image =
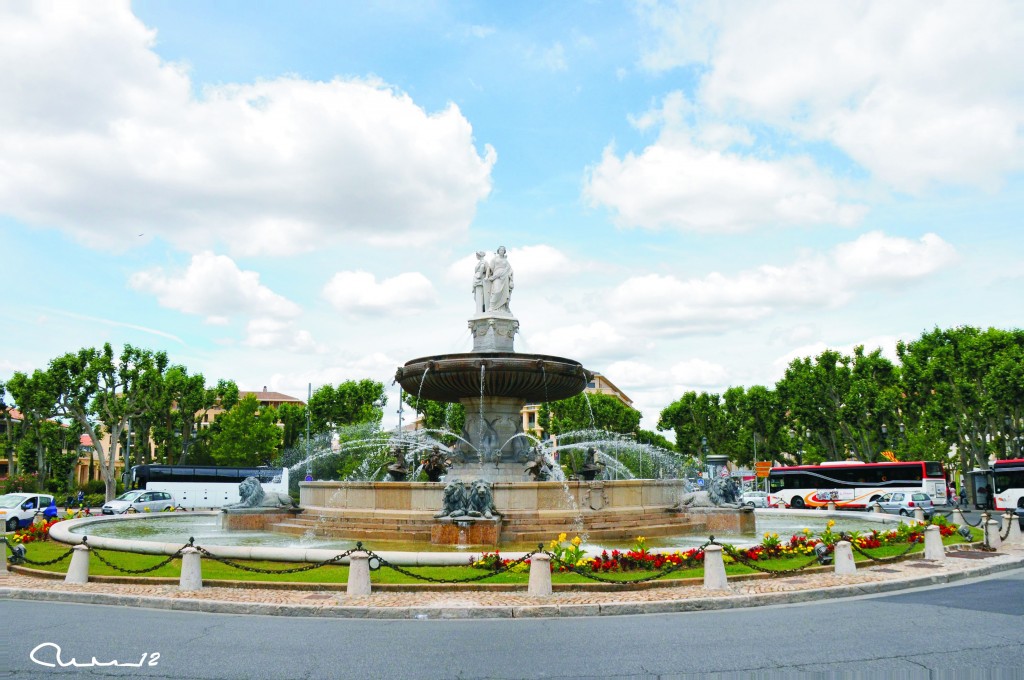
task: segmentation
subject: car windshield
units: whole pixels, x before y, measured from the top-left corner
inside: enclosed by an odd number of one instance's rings
[[[17,507],[28,498],[27,496],[16,494],[7,494],[0,497],[0,508],[8,509]]]
[[[117,497],[116,500],[127,501],[133,501],[137,499],[141,495],[142,491],[129,491]]]

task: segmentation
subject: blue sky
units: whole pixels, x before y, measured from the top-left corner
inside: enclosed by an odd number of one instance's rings
[[[0,118],[0,231],[8,290],[0,317],[0,378],[41,367],[60,354],[109,341],[160,349],[209,381],[231,377],[244,389],[272,389],[303,397],[307,386],[371,377],[390,385],[396,367],[418,356],[468,350],[473,251],[506,245],[517,279],[510,306],[522,324],[516,349],[572,357],[609,377],[634,399],[652,430],[660,410],[687,390],[721,390],[730,385],[774,384],[790,359],[863,344],[893,353],[895,342],[939,325],[1021,327],[1024,251],[1019,234],[1024,192],[1024,9],[1013,2],[420,2],[342,3],[147,2],[32,2],[0,5],[0,61]]]

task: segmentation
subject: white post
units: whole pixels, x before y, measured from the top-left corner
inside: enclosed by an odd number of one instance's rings
[[[531,557],[531,561],[529,577],[528,595],[538,597],[544,597],[552,595],[551,560],[549,555],[541,553],[537,553]]]
[[[1014,513],[1007,511],[1004,517],[1004,521],[1009,523],[1010,528],[1008,536],[1004,542],[1017,544],[1022,542],[1022,535],[1018,518]]]
[[[179,589],[185,591],[192,591],[201,590],[203,586],[201,567],[201,553],[194,547],[190,546],[182,549],[182,560]]]
[[[0,545],[0,568],[0,576],[5,576],[9,573],[7,563],[7,544]],[[6,542],[7,538],[7,535],[5,532],[3,536]]]
[[[705,548],[704,555],[704,590],[722,590],[728,588],[727,578],[724,565],[722,547],[718,545],[709,545]]]
[[[935,525],[931,525],[926,528],[924,532],[924,559],[941,562],[945,561],[946,557],[939,527]]]
[[[914,511],[914,519],[919,522],[923,522],[925,518],[924,516],[924,512],[923,508],[916,507]]]
[[[76,584],[85,584],[89,582],[89,547],[84,543],[79,545],[74,546],[71,561],[65,579],[65,583]]]
[[[835,544],[834,553],[834,570],[836,574],[852,574],[856,572],[856,567],[851,543],[848,541],[840,541]]]
[[[830,500],[827,505],[827,510],[830,512],[835,512],[837,508],[836,504],[835,502]]]
[[[957,506],[952,512],[951,520],[953,524],[962,525],[966,525],[968,524],[961,508]]]
[[[368,561],[370,557],[365,553],[353,553],[349,558],[349,573],[346,592],[348,596],[369,596],[371,593],[371,586],[369,565]]]
[[[882,513],[883,511],[883,507],[882,509],[881,505],[876,502],[873,506],[873,511],[876,513]]]
[[[986,539],[988,547],[995,549],[999,549],[1002,543],[999,528],[999,523],[994,519],[990,519],[985,523],[986,531]]]

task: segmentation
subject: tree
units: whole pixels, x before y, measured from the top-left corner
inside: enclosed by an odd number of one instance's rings
[[[358,381],[346,381],[335,387],[325,385],[317,389],[310,397],[309,404],[312,431],[316,433],[328,432],[337,427],[368,422],[380,423],[383,417],[383,407],[388,403],[383,384],[369,379],[365,379]]]
[[[635,434],[639,429],[641,413],[625,404],[616,397],[600,394],[580,394],[570,398],[541,405],[538,415],[538,423],[547,431],[554,435],[581,430],[596,429],[623,434]]]
[[[462,432],[465,422],[465,407],[460,403],[451,403],[420,399],[408,393],[403,393],[403,402],[413,408],[422,419],[421,424],[423,429],[445,431],[458,434]],[[442,443],[450,446],[457,441],[454,436],[441,436]]]
[[[241,399],[234,407],[219,416],[212,427],[213,433],[210,446],[210,455],[215,465],[230,466],[251,466],[268,464],[276,458],[282,439],[282,433],[277,424],[277,412],[273,407],[262,408],[255,396],[251,394]]]
[[[45,424],[55,415],[55,402],[56,398],[53,382],[47,372],[36,369],[31,376],[18,372],[14,373],[7,385],[23,418],[21,426],[22,435],[17,446],[19,452],[18,467],[22,472],[36,472],[39,476],[39,482],[41,486],[45,485],[47,472],[47,444],[52,443],[44,433]]]
[[[661,411],[657,426],[658,431],[673,430],[675,433],[676,445],[678,452],[703,460],[703,439],[706,438],[710,454],[726,447],[728,429],[722,402],[719,394],[690,391]]]
[[[115,451],[106,451],[97,426],[92,419],[94,415],[110,435],[111,448],[116,445],[130,418],[140,416],[146,409],[153,391],[158,388],[161,375],[167,364],[166,354],[137,348],[126,344],[117,358],[108,342],[102,349],[86,348],[51,360],[48,372],[54,384],[57,414],[75,420],[90,437],[97,454],[102,477],[105,483],[105,496],[108,501],[114,497],[116,489]]]
[[[283,448],[287,449],[295,446],[299,439],[304,435],[305,431],[307,415],[307,407],[301,405],[290,403],[283,403],[277,410],[277,415],[282,426]]]
[[[189,375],[186,366],[175,365],[166,370],[160,402],[164,417],[164,424],[160,431],[164,439],[176,448],[175,456],[178,465],[186,464],[193,447],[204,437],[201,425],[214,407],[230,410],[237,404],[239,396],[238,386],[232,381],[220,379],[215,387],[207,388],[203,374]]]

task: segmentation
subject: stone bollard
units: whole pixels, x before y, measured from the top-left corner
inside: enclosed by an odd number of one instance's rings
[[[876,513],[882,513],[883,509],[881,505],[877,503],[876,502],[873,506],[873,511]]]
[[[1016,514],[1008,511],[1004,516],[1004,522],[1009,522],[1010,530],[1008,536],[1004,542],[1009,543],[1020,544],[1022,541],[1022,533],[1020,527],[1020,523]]]
[[[834,572],[839,575],[846,574],[852,574],[856,572],[856,567],[851,543],[848,541],[840,541],[835,544],[834,551]]]
[[[837,508],[837,507],[835,502],[830,500],[827,504],[827,510],[830,512],[835,512]]]
[[[953,511],[950,519],[952,523],[960,526],[967,525],[968,523],[961,508],[957,506]]]
[[[201,563],[201,554],[197,548],[189,546],[182,549],[182,561],[179,585],[179,589],[185,591],[192,591],[201,590],[203,587]]]
[[[371,586],[369,564],[369,556],[365,553],[352,553],[349,558],[349,573],[346,592],[349,597],[368,596],[371,594]]]
[[[4,533],[4,541],[2,545],[0,545],[0,566],[0,576],[5,576],[9,573],[7,563],[7,542],[6,544],[7,537]]]
[[[544,597],[552,595],[551,560],[549,555],[541,553],[537,553],[531,558],[531,562],[529,576],[528,595],[538,597]]]
[[[704,590],[720,590],[727,589],[728,585],[723,558],[723,550],[721,546],[717,545],[710,545],[705,548],[704,555]]]
[[[74,546],[70,564],[64,582],[72,584],[85,584],[89,582],[89,556],[90,549],[84,541],[81,545]]]
[[[1002,543],[1000,535],[999,523],[994,519],[989,519],[984,526],[986,530],[986,543],[989,548],[995,549],[999,549]]]
[[[915,521],[919,522],[923,522],[925,518],[924,516],[924,512],[923,508],[917,507],[914,510],[914,517]]]
[[[939,527],[935,525],[931,525],[926,528],[924,532],[924,559],[941,562],[945,561],[946,557]]]

